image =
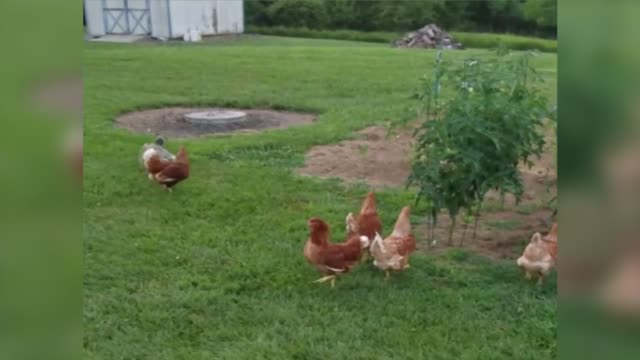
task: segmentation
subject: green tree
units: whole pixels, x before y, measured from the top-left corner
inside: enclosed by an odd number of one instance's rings
[[[447,30],[471,30],[468,22],[465,17],[465,11],[468,4],[464,1],[442,1],[434,4],[434,11],[436,22],[439,26]]]
[[[244,0],[244,11],[245,17],[247,24],[262,26],[268,26],[272,24],[267,13],[267,10],[270,5],[273,4],[274,0]]]
[[[352,23],[353,29],[366,31],[383,30],[376,27],[376,23],[378,22],[382,7],[382,1],[353,1],[353,21]]]
[[[539,26],[548,27],[557,27],[557,0],[527,0],[524,6],[524,16],[536,22]]]
[[[267,11],[270,19],[275,25],[279,25],[291,27],[305,27],[313,29],[321,29],[326,27],[328,23],[328,17],[324,3],[320,0],[278,0],[270,6]]]
[[[381,1],[381,7],[377,23],[380,29],[395,31],[405,31],[417,29],[429,23],[436,22],[435,15],[435,7],[440,1],[429,0],[415,1],[406,1],[400,2],[391,0]]]
[[[328,26],[333,29],[346,29],[353,28],[354,18],[354,0],[326,0],[324,3],[328,19]]]
[[[554,36],[557,30],[556,17],[557,0],[417,0],[409,1],[387,0],[245,0],[245,14],[248,25],[298,27],[306,27],[316,29],[349,29],[365,31],[409,31],[417,29],[429,23],[435,23],[446,30],[504,32]]]

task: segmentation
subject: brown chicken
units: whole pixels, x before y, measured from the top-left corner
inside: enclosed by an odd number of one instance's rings
[[[370,239],[373,239],[377,233],[382,233],[382,225],[377,212],[376,200],[374,192],[369,192],[362,205],[360,212],[356,218],[352,213],[348,214],[345,221],[347,233],[350,235],[354,235],[358,234],[366,236]],[[362,261],[366,261],[368,256],[368,251],[364,251],[362,257]]]
[[[388,237],[383,240],[379,233],[376,233],[375,237],[370,247],[370,252],[374,259],[374,265],[380,269],[385,271],[385,277],[388,278],[391,270],[400,271],[409,268],[409,257],[416,249],[416,243],[411,231],[411,227],[409,215],[411,207],[405,206],[401,211],[395,224],[393,232]]]
[[[548,245],[543,239],[540,233],[536,232],[532,237],[529,243],[526,247],[521,257],[518,258],[517,265],[525,271],[526,278],[530,279],[534,277],[538,277],[538,285],[541,285],[544,279],[551,271],[555,265],[555,261],[549,250]]]
[[[71,133],[67,140],[66,145],[66,155],[69,162],[71,168],[76,178],[81,184],[83,179],[83,131],[81,127],[79,128],[75,128],[71,130]]]
[[[555,262],[557,262],[558,245],[557,224],[558,223],[554,223],[550,231],[543,239],[546,247],[549,253]]]
[[[179,151],[174,160],[162,159],[159,154],[152,151],[152,149],[147,150],[144,155],[144,164],[148,172],[149,179],[154,181],[164,186],[169,192],[173,186],[189,177],[189,161],[186,149],[182,146]]]
[[[347,273],[354,266],[358,263],[364,248],[368,246],[370,242],[369,238],[356,234],[348,235],[346,241],[340,244],[333,244],[330,240],[330,230],[328,225],[322,220],[318,218],[313,218],[308,221],[308,225],[310,232],[310,236],[305,245],[304,250],[304,255],[308,262],[316,267],[324,276],[314,282],[323,282],[331,280],[331,287],[335,287],[335,280],[337,275],[341,275]]]

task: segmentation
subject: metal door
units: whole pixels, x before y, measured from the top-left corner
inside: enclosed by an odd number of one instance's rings
[[[150,0],[102,0],[105,31],[108,34],[151,34],[151,29],[150,8],[149,4]]]

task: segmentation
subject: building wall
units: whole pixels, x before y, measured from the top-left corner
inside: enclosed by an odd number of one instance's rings
[[[167,39],[171,38],[170,18],[169,9],[170,4],[169,0],[150,0],[150,12],[152,27],[152,31],[151,35],[156,38],[163,39]]]
[[[134,13],[129,13],[129,20],[130,28],[133,32],[133,34],[148,34],[151,30],[149,20],[145,15],[141,21],[142,26],[136,26],[136,17],[141,17],[140,13],[137,11]],[[147,5],[146,0],[128,0],[127,3],[129,9],[146,9]],[[124,7],[124,0],[109,0],[117,4],[121,2],[120,6]],[[156,1],[150,1],[151,3]]]
[[[125,8],[125,0],[89,0],[84,0],[87,22],[87,32],[92,36],[100,36],[105,35],[106,31],[113,29],[113,33],[127,33],[127,19],[129,22],[129,28],[133,34],[148,34],[149,26],[148,19],[144,16],[141,22],[142,26],[136,26],[137,22],[136,17],[140,16],[140,12],[128,13],[128,20],[125,16],[124,12],[118,11],[112,11],[113,16],[109,16],[107,12],[105,12],[104,7],[115,9]],[[128,0],[127,5],[129,9],[145,9],[147,5],[146,0]],[[151,9],[159,0],[150,0]],[[114,17],[119,18],[118,23],[122,26],[114,26],[115,21]],[[119,17],[120,13],[123,14]]]
[[[216,0],[191,0],[187,1],[179,0],[170,0],[171,23],[172,33],[172,37],[181,37],[190,29],[197,29],[204,35],[208,35],[215,34],[215,28],[216,18],[214,18],[216,4]]]
[[[85,13],[87,24],[87,32],[92,36],[101,36],[105,34],[104,28],[103,13],[103,8],[101,0],[84,0],[85,8]]]
[[[163,39],[170,38],[180,38],[190,29],[196,29],[204,35],[212,35],[220,33],[243,33],[244,27],[243,0],[150,0],[151,32],[152,36]],[[87,32],[92,36],[100,36],[105,35],[105,17],[109,28],[113,23],[113,18],[104,15],[102,0],[84,0],[87,22]],[[129,8],[144,8],[147,0],[128,0]],[[124,0],[105,0],[108,7],[120,8],[124,6]],[[134,33],[141,34],[146,32],[139,26]],[[132,28],[136,24],[131,14],[129,20]],[[116,32],[122,32],[121,28],[116,28]]]
[[[218,33],[240,33],[244,32],[244,17],[243,0],[218,0],[217,5]]]

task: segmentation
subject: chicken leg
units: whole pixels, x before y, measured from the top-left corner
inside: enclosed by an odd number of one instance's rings
[[[325,276],[313,282],[317,283],[321,283],[331,280],[331,285],[332,289],[335,285],[335,283],[336,275],[327,275],[329,276]]]

